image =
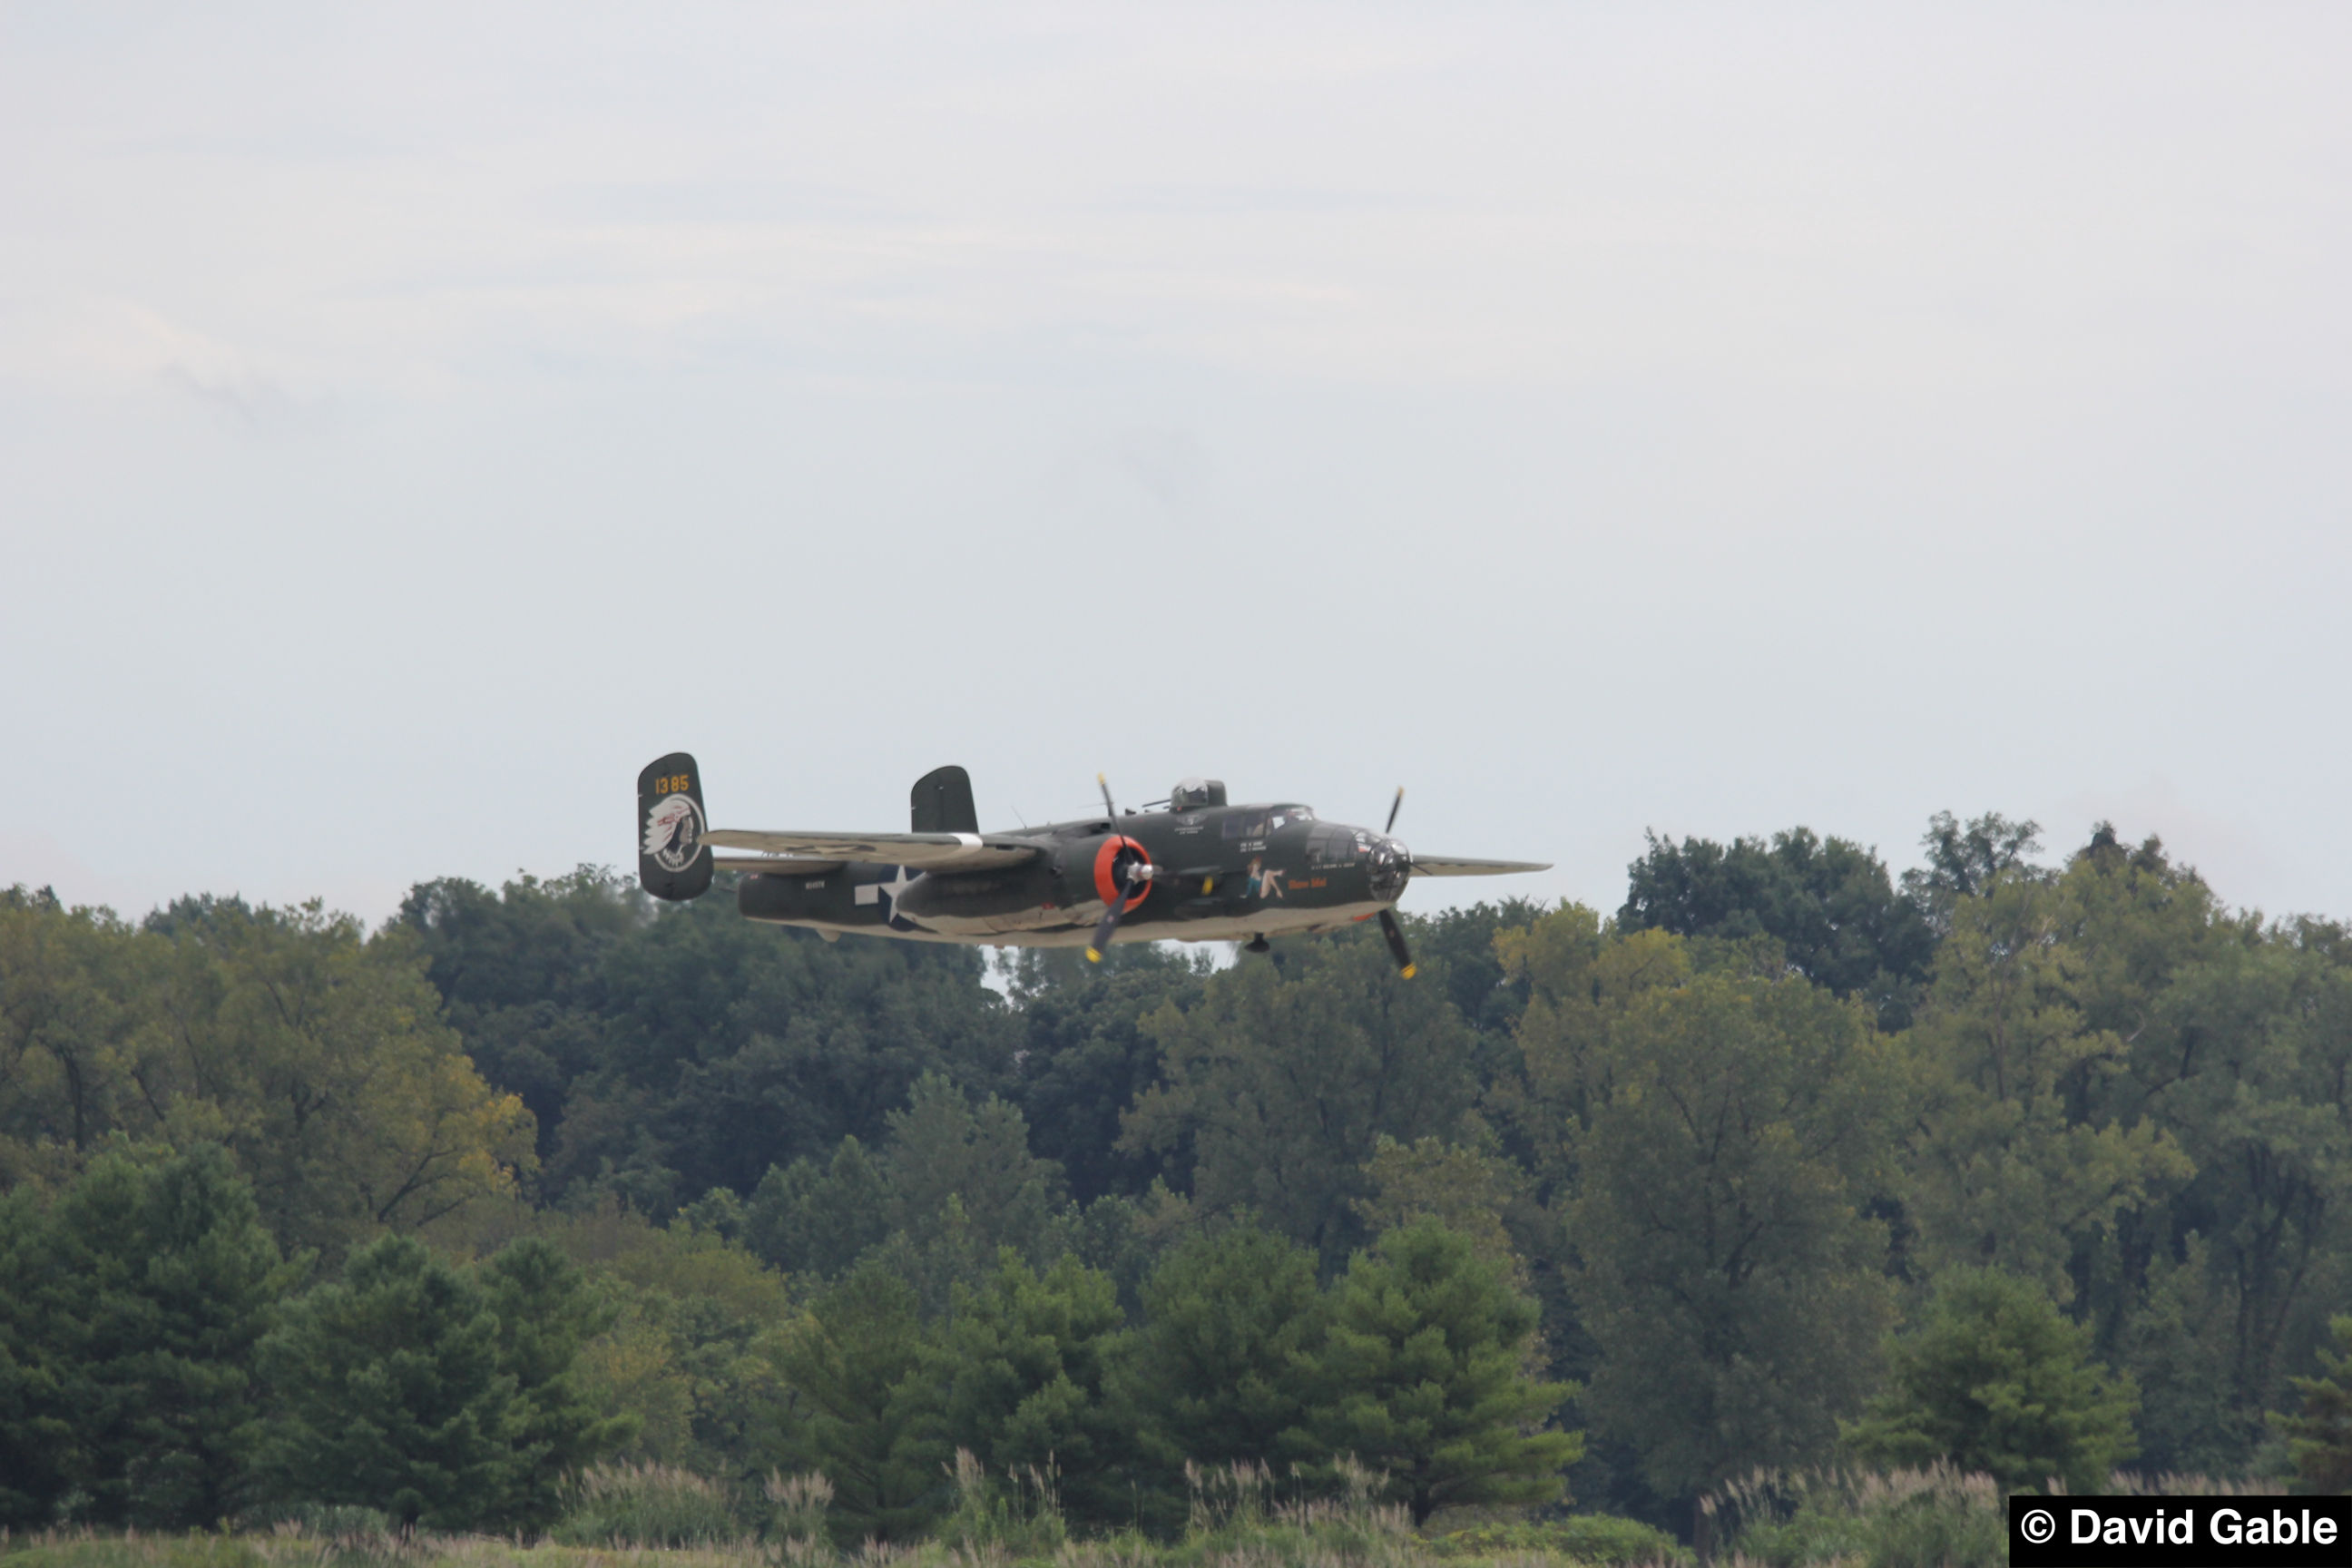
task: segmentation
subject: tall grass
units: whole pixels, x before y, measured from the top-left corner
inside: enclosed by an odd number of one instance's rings
[[[938,1529],[937,1537],[961,1563],[1003,1564],[1016,1559],[1055,1558],[1068,1542],[1068,1531],[1059,1505],[1058,1475],[1049,1455],[1047,1465],[1008,1468],[1002,1480],[991,1477],[971,1450],[959,1447],[951,1464],[944,1467],[958,1499],[954,1509]]]
[[[742,1540],[748,1533],[738,1516],[730,1488],[679,1467],[646,1462],[592,1466],[575,1475],[569,1483],[566,1510],[551,1533],[555,1541],[571,1545],[647,1548],[710,1547]]]
[[[1729,1483],[1700,1500],[1701,1527],[1730,1550],[1730,1561],[1781,1568],[1853,1563],[1876,1568],[2001,1568],[2009,1557],[2004,1498],[1992,1478],[1940,1463],[1923,1468],[1880,1473],[1833,1469],[1756,1472],[1745,1480]]]

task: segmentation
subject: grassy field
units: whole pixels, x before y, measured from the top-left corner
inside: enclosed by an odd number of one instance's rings
[[[825,1562],[845,1568],[1023,1568],[1033,1563],[1059,1568],[1582,1568],[1605,1566],[1547,1544],[1495,1542],[1479,1550],[1405,1534],[1381,1540],[1339,1541],[1323,1532],[1286,1530],[1276,1525],[1213,1542],[1154,1542],[1135,1537],[1064,1542],[1047,1554],[1031,1555],[1003,1544],[928,1542],[908,1547],[878,1543],[839,1555],[753,1542],[674,1548],[587,1547],[466,1536],[316,1538],[294,1533],[180,1536],[53,1531],[0,1542],[0,1559],[11,1568],[797,1568]],[[1689,1563],[1679,1553],[1648,1561]]]
[[[1047,1494],[984,1484],[975,1469],[961,1478],[963,1501],[922,1542],[836,1548],[823,1529],[829,1489],[819,1478],[773,1479],[762,1492],[770,1509],[755,1521],[740,1495],[659,1466],[594,1470],[574,1483],[572,1510],[545,1540],[385,1531],[367,1510],[335,1509],[264,1530],[173,1536],[62,1529],[0,1539],[0,1568],[1697,1568],[1696,1555],[1666,1535],[1633,1521],[1592,1515],[1539,1520],[1440,1516],[1430,1531],[1414,1531],[1401,1509],[1380,1505],[1360,1488],[1353,1497],[1280,1500],[1262,1467],[1195,1477],[1191,1523],[1173,1540],[1129,1532],[1073,1540]],[[1990,1478],[1938,1468],[1888,1473],[1763,1474],[1710,1495],[1702,1510],[1717,1568],[1998,1568],[2008,1557],[2001,1500]],[[2244,1489],[2196,1478],[2116,1478],[2116,1489],[2189,1495]]]

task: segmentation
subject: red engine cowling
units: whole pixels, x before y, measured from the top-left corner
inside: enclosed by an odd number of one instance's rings
[[[1148,868],[1151,864],[1148,851],[1138,841],[1119,834],[1106,837],[1096,852],[1093,868],[1095,890],[1107,906],[1119,897],[1121,884],[1128,879],[1130,868],[1139,862]],[[1140,880],[1126,902],[1123,912],[1132,912],[1146,900],[1150,889],[1150,880]]]

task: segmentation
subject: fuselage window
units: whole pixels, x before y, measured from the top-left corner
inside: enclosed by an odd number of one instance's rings
[[[1261,838],[1267,835],[1266,818],[1261,816],[1250,816],[1237,815],[1225,817],[1223,826],[1223,837],[1229,839]]]

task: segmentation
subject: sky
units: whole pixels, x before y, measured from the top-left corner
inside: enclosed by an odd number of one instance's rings
[[[919,773],[962,763],[988,827],[1085,812],[1098,770],[1136,804],[1191,773],[1375,826],[1402,784],[1399,835],[1421,851],[1553,861],[1528,879],[1415,885],[1407,910],[1503,892],[1616,907],[1646,832],[1722,839],[1804,825],[1912,866],[1932,812],[2034,818],[2057,857],[2101,821],[2162,837],[2233,906],[2352,916],[2345,606],[2352,550],[2352,9],[2337,5],[131,5],[0,1],[0,876],[132,914],[195,889],[388,916],[413,882],[629,864],[635,773],[672,748],[696,753],[719,826],[892,831]]]

